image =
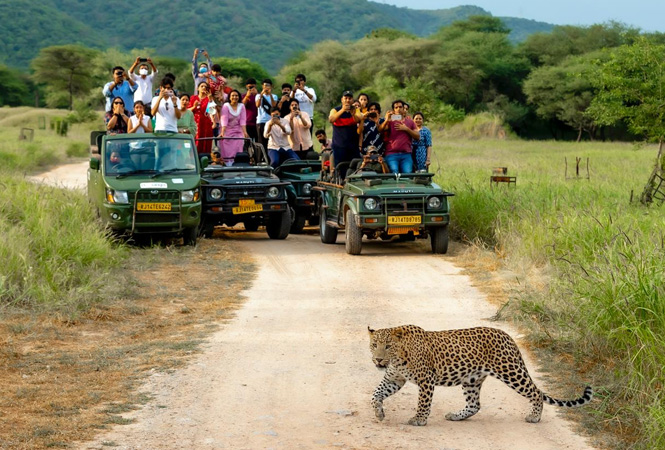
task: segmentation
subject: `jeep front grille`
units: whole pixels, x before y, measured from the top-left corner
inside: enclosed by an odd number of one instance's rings
[[[136,192],[135,196],[137,201],[144,202],[173,202],[177,203],[180,195],[179,191],[163,190],[155,190],[153,191],[144,189]]]
[[[420,212],[424,212],[425,209],[424,204],[424,197],[415,197],[417,198],[409,197],[384,197],[382,200],[385,205],[386,213],[413,212],[415,211]]]
[[[233,187],[227,188],[227,200],[232,201],[237,201],[240,199],[251,199],[263,198],[265,197],[266,187],[246,186],[242,187]]]

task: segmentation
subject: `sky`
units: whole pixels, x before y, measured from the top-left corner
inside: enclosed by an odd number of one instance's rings
[[[495,16],[515,17],[535,20],[558,25],[587,25],[606,22],[613,20],[648,31],[654,31],[665,32],[665,0],[551,0],[547,1],[539,0],[469,0],[465,1],[437,0],[371,0],[378,3],[382,3],[415,9],[445,9],[467,4],[481,7]]]

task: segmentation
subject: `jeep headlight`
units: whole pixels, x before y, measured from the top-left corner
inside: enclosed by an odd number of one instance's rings
[[[106,198],[109,203],[120,204],[127,204],[129,203],[127,191],[119,191],[110,189],[106,189]]]
[[[210,190],[210,196],[213,200],[217,200],[221,199],[222,195],[222,193],[221,189],[217,188],[212,188],[214,189]]]
[[[199,197],[199,191],[198,189],[194,189],[192,190],[186,190],[181,192],[181,200],[183,203],[188,202],[193,202],[198,201]]]
[[[279,188],[273,186],[269,188],[267,192],[267,196],[270,198],[276,198],[279,196],[280,192]]]
[[[310,183],[305,183],[302,188],[302,191],[304,195],[308,195],[311,194],[312,186]]]
[[[371,197],[364,200],[364,208],[371,211],[377,209],[379,205],[378,201],[374,198],[371,198]]]
[[[442,204],[441,198],[437,197],[430,197],[428,200],[428,205],[429,209],[437,209],[441,208]]]

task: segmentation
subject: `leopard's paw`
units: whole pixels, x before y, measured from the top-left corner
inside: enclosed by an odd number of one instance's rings
[[[427,419],[421,417],[415,416],[409,420],[408,423],[409,425],[418,426],[425,426],[427,423]]]
[[[376,418],[380,421],[382,421],[385,417],[384,409],[383,408],[382,403],[378,402],[372,402],[372,406],[375,412]]]

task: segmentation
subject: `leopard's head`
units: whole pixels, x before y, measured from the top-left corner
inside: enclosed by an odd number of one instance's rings
[[[402,332],[397,328],[391,328],[375,330],[368,327],[368,331],[370,336],[370,350],[372,354],[372,360],[378,369],[385,369],[395,357],[395,345],[400,337],[395,335]]]

